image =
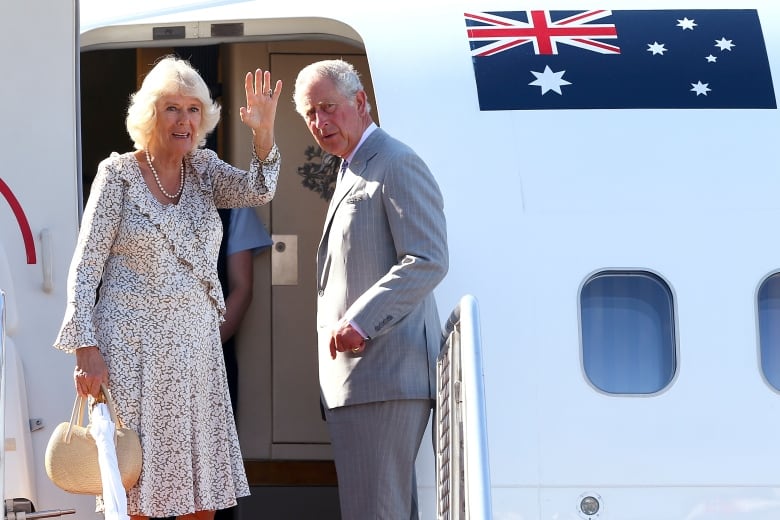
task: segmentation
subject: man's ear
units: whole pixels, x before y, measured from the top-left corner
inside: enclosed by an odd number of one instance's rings
[[[367,96],[365,91],[361,90],[356,93],[356,106],[359,114],[362,116],[366,115],[367,111]]]

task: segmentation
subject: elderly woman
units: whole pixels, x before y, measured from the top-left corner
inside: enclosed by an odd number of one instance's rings
[[[150,71],[139,90],[132,96],[126,124],[137,151],[112,155],[100,164],[83,217],[81,229],[68,278],[67,312],[54,347],[76,354],[74,378],[78,395],[99,395],[101,383],[110,387],[121,422],[139,432],[143,454],[141,478],[128,494],[128,513],[134,519],[173,516],[183,519],[213,519],[214,510],[235,506],[236,498],[249,493],[231,407],[222,353],[219,328],[225,307],[216,267],[223,227],[216,208],[263,205],[273,199],[281,160],[274,141],[274,120],[282,83],[278,81],[272,90],[270,73],[258,70],[245,76],[247,106],[240,109],[241,121],[253,130],[254,149],[248,173],[220,160],[214,152],[200,147],[218,122],[220,107],[211,100],[206,83],[186,61],[166,56]]]

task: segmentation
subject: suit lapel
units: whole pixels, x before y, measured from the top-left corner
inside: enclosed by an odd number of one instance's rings
[[[323,237],[326,235],[331,223],[334,213],[345,197],[357,181],[359,177],[363,177],[369,161],[376,155],[378,146],[385,134],[380,128],[377,128],[366,140],[358,150],[349,165],[342,179],[338,182],[329,206],[324,225]]]
[[[353,174],[350,166],[344,173],[343,177],[337,184],[332,198],[329,205],[325,222],[328,227],[335,211],[335,210],[340,204],[346,195],[357,180],[357,176]]]
[[[332,198],[330,202],[324,224],[323,231],[317,254],[318,261],[319,281],[319,287],[324,287],[329,269],[330,261],[328,254],[327,244],[333,217],[337,208],[346,195],[350,190],[351,186],[357,181],[357,177],[351,173],[349,167],[344,173],[342,178],[338,182]]]
[[[328,268],[330,263],[327,246],[333,218],[337,209],[360,177],[364,178],[369,161],[376,155],[380,144],[386,134],[378,127],[360,147],[353,158],[344,174],[343,178],[338,182],[332,198],[329,205],[324,224],[322,237],[318,247],[317,255],[320,287],[324,287],[327,278]]]

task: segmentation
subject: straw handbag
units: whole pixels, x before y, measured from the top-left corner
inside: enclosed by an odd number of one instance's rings
[[[51,481],[60,488],[70,493],[98,495],[102,494],[102,483],[98,460],[98,453],[95,440],[90,433],[89,426],[82,425],[87,398],[77,396],[71,416],[70,422],[63,422],[58,425],[50,437],[45,454],[45,469]],[[102,386],[102,397],[97,402],[105,400],[116,428],[115,441],[119,470],[124,488],[128,490],[137,482],[141,471],[142,452],[138,435],[130,429],[122,427],[117,418],[115,404],[107,388]]]

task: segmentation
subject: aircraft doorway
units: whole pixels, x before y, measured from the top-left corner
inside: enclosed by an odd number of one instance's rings
[[[243,79],[247,70],[270,68],[274,79],[283,79],[284,89],[277,116],[276,139],[282,154],[282,169],[275,199],[270,204],[255,210],[276,241],[275,246],[254,258],[254,299],[238,333],[239,380],[238,431],[253,496],[240,500],[236,519],[263,518],[316,518],[324,520],[339,519],[335,474],[327,430],[320,413],[317,374],[315,311],[315,254],[328,201],[304,183],[313,177],[305,174],[318,167],[320,159],[316,145],[299,115],[295,112],[292,100],[295,76],[302,66],[321,59],[341,57],[354,63],[360,71],[372,105],[376,107],[366,58],[361,48],[342,43],[318,40],[221,44],[218,53],[222,114],[216,147],[222,158],[243,168],[248,164],[251,147],[250,134],[238,118],[238,108],[244,104]],[[173,52],[172,48],[151,48],[96,50],[82,53],[82,148],[86,191],[99,162],[113,151],[126,152],[133,147],[123,127],[129,96],[158,57]]]

